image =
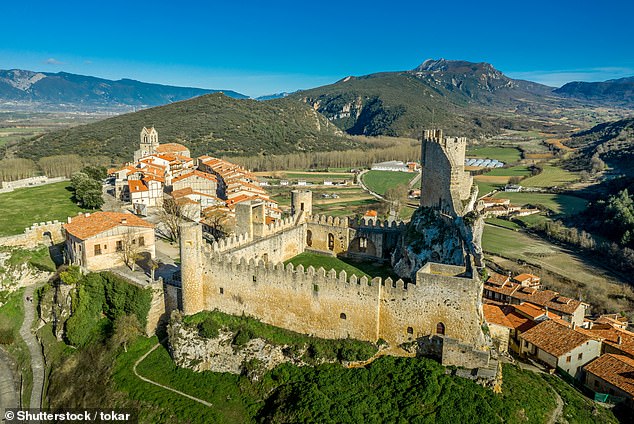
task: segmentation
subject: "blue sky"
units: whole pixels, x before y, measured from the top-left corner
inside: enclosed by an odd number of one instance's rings
[[[522,78],[557,86],[572,80],[602,80],[634,75],[634,2],[605,0],[497,1],[341,1],[187,1],[41,1],[4,1],[1,7],[0,44],[0,69],[19,68],[52,72],[63,71],[116,79],[126,77],[150,82],[234,90],[254,96],[327,84],[349,75],[362,75],[374,72],[411,69],[429,57],[488,62],[511,77]]]

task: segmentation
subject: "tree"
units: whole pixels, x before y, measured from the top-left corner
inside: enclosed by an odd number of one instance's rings
[[[394,213],[398,215],[400,211],[402,206],[407,201],[408,189],[408,185],[402,184],[390,188],[386,190],[384,197],[391,203],[391,208]]]
[[[141,327],[136,315],[133,314],[129,315],[123,315],[115,319],[114,324],[114,332],[111,341],[115,346],[119,345],[123,345],[125,353],[127,350],[127,346],[129,342],[134,340],[137,336],[141,334]]]
[[[178,241],[180,234],[180,225],[184,220],[182,216],[182,208],[172,197],[166,197],[163,202],[163,206],[159,211],[159,219],[161,226],[159,230],[164,237],[171,241]]]
[[[104,201],[102,195],[102,186],[100,182],[95,180],[82,172],[75,172],[71,178],[71,185],[73,188],[76,199],[82,207],[93,209],[98,209],[103,205]]]
[[[101,166],[87,166],[83,168],[81,172],[85,174],[91,178],[96,181],[100,181],[106,178],[107,176],[107,171],[105,167]]]
[[[129,267],[134,272],[136,267],[136,263],[140,258],[141,248],[136,237],[136,233],[132,229],[128,228],[121,239],[118,247],[120,256],[125,265]]]

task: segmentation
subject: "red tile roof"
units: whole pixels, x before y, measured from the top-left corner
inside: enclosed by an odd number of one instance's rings
[[[196,170],[193,170],[193,171],[186,173],[172,179],[172,183],[184,180],[193,177],[197,177],[202,178],[213,181],[213,182],[217,182],[217,180],[216,176],[208,173]]]
[[[506,327],[510,328],[514,328],[513,324],[509,320],[506,316],[503,311],[499,306],[488,304],[484,304],[483,307],[484,317],[486,322],[491,324],[495,324]]]
[[[64,229],[70,234],[82,240],[89,238],[119,226],[134,227],[154,228],[154,225],[130,213],[106,212],[96,212],[91,214],[81,214],[71,219],[71,222],[63,225]]]
[[[128,180],[128,184],[130,193],[133,193],[147,191],[149,190],[147,186],[140,180]]]
[[[536,346],[540,349],[556,357],[559,357],[569,352],[575,348],[593,339],[587,335],[566,326],[553,320],[546,320],[520,335],[520,338]]]
[[[584,367],[585,371],[596,376],[627,393],[631,396],[634,396],[634,359],[621,355],[605,354],[591,362]]]
[[[189,151],[189,149],[183,145],[178,143],[166,143],[164,144],[160,144],[156,149],[157,153],[172,153],[176,152]]]

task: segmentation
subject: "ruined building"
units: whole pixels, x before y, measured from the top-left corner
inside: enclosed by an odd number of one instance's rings
[[[460,229],[447,233],[456,239],[454,260],[446,263],[428,260],[411,273],[398,280],[362,277],[320,268],[286,265],[282,263],[306,250],[394,263],[396,253],[416,242],[411,236],[419,237],[410,223],[317,216],[312,214],[312,192],[295,190],[292,194],[292,216],[267,225],[262,201],[249,201],[236,206],[237,236],[209,244],[203,240],[201,227],[195,223],[185,223],[181,229],[181,264],[183,312],[187,314],[216,309],[234,315],[246,314],[272,325],[324,338],[352,338],[374,342],[382,338],[394,347],[414,348],[419,352],[441,356],[443,364],[472,368],[487,367],[489,359],[488,345],[483,333],[482,284],[473,255],[463,247],[467,244]],[[444,160],[437,163],[442,167],[434,184],[444,185],[427,191],[439,196],[442,210],[426,207],[419,208],[427,214],[443,215],[442,222],[451,227],[454,220],[465,226],[461,216],[451,217],[465,210],[457,208],[466,192],[462,186],[471,180],[462,176],[455,187],[448,187],[453,177],[461,175],[452,168],[455,160],[444,153]],[[427,155],[441,156],[445,150],[427,148]],[[433,169],[433,162],[426,162],[425,170]]]

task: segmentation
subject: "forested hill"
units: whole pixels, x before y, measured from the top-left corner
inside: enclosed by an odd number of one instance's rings
[[[440,59],[426,61],[411,71],[377,73],[359,77],[347,77],[333,84],[291,94],[285,100],[309,103],[339,127],[350,134],[365,135],[418,136],[422,129],[432,124],[445,128],[448,132],[469,135],[495,132],[500,128],[521,127],[520,116],[524,110],[527,116],[535,113],[535,106],[552,101],[552,88],[535,83],[511,79],[487,63],[475,63]],[[516,113],[508,114],[509,109]]]
[[[615,79],[602,82],[571,82],[553,91],[559,95],[605,103],[610,103],[631,108],[634,107],[634,77],[627,77],[625,78]]]
[[[599,124],[588,130],[575,134],[566,145],[576,149],[574,153],[568,160],[568,164],[574,169],[590,171],[596,171],[603,167],[599,159],[616,168],[616,172],[622,172],[634,177],[634,117],[617,121]]]
[[[318,151],[337,150],[354,147],[357,143],[344,136],[342,132],[309,106],[299,102],[283,103],[279,99],[263,102],[252,100],[236,100],[219,93],[215,93],[172,104],[121,115],[94,123],[54,132],[17,146],[18,156],[37,160],[42,157],[61,154],[78,154],[85,157],[106,156],[114,163],[132,160],[134,150],[138,149],[139,133],[143,126],[153,126],[158,130],[160,143],[177,142],[189,147],[193,155],[209,154],[216,155],[242,155],[279,154],[303,151]]]
[[[14,69],[12,70],[0,70],[0,100],[6,102],[28,103],[32,107],[36,107],[58,110],[74,109],[78,110],[111,109],[130,110],[134,107],[149,107],[162,105],[220,91],[199,88],[181,87],[140,82],[130,79],[112,80],[63,72],[55,73],[36,72],[25,70]],[[230,90],[223,91],[227,96],[237,98],[244,98],[248,97]]]

